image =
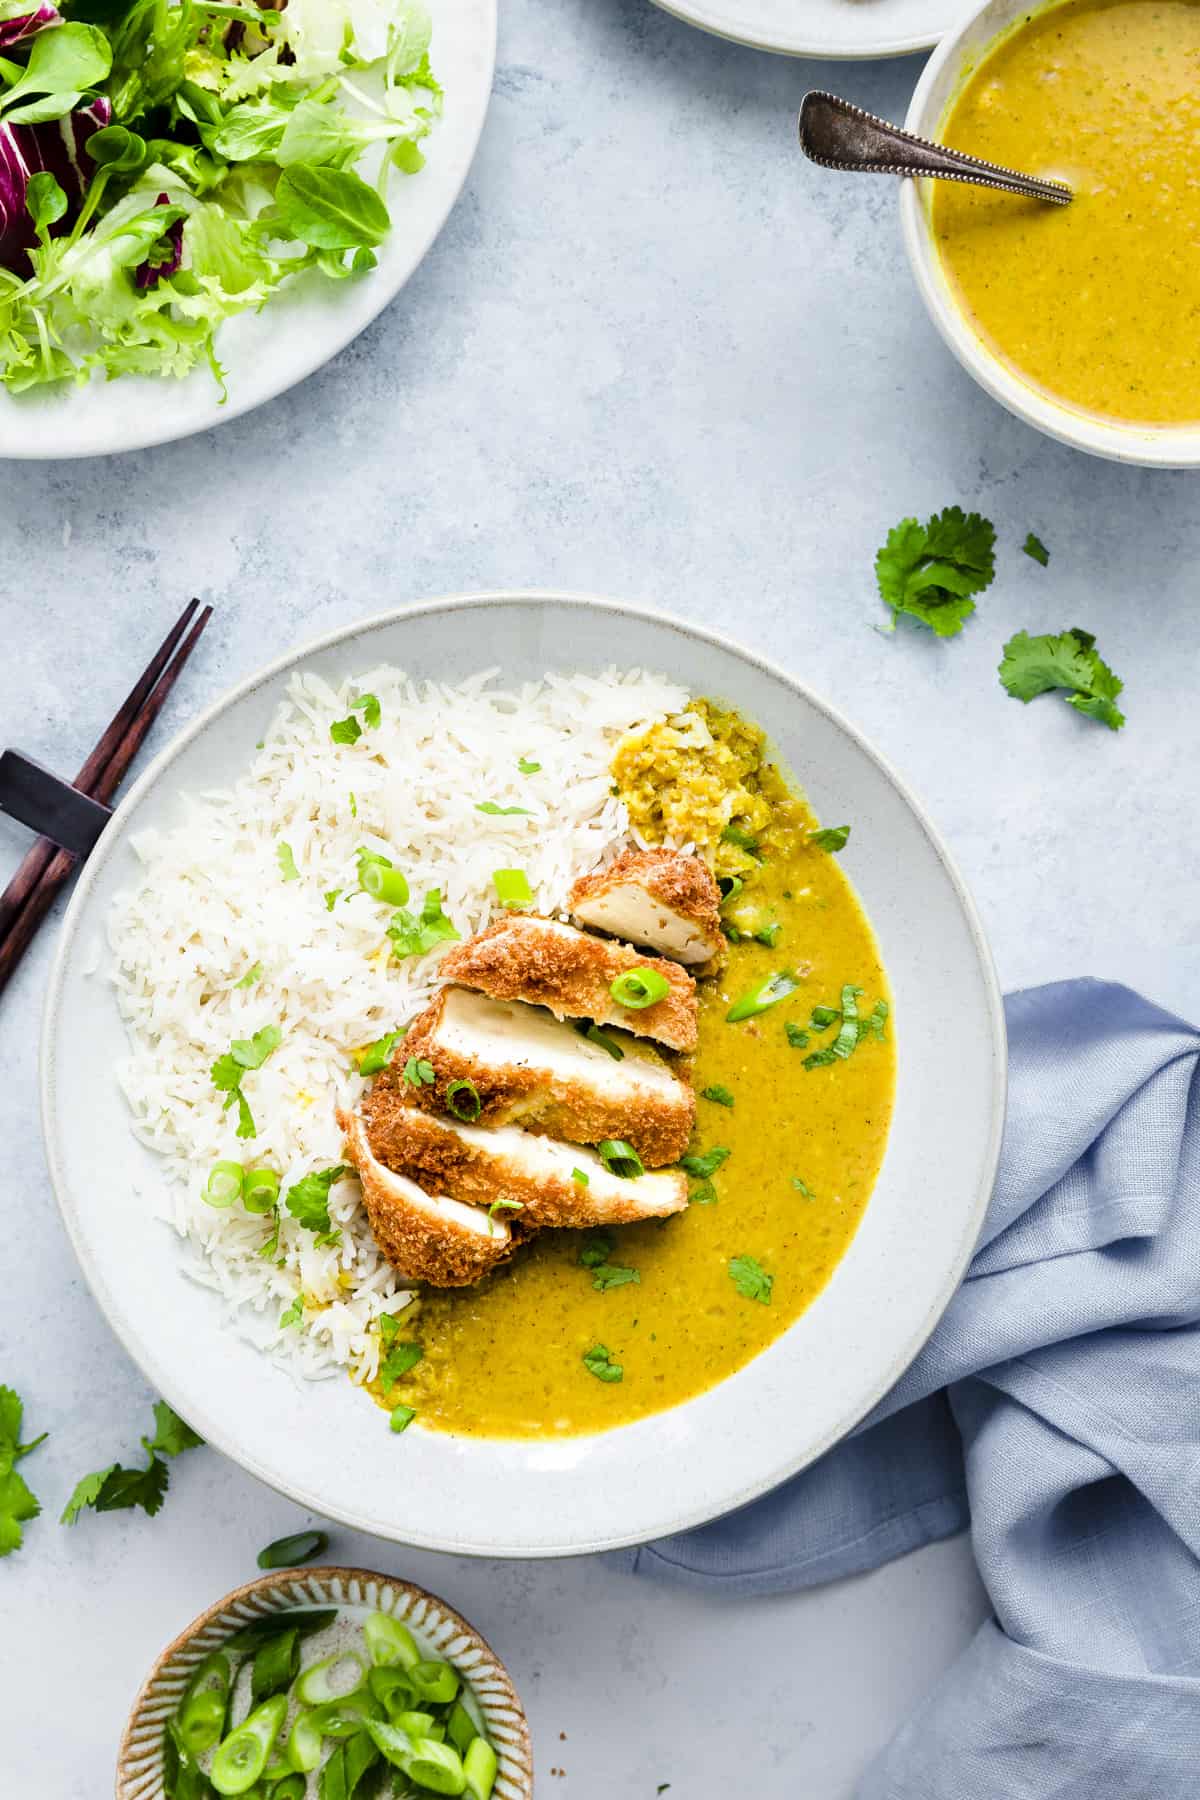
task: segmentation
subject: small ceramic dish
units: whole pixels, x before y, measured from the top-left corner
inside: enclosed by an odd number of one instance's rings
[[[1027,424],[1075,448],[1110,460],[1168,468],[1200,467],[1200,428],[1193,426],[1124,424],[1074,408],[1026,382],[985,344],[957,302],[939,256],[932,231],[930,181],[903,181],[900,185],[900,206],[903,240],[918,291],[936,328],[958,361],[987,393]],[[986,0],[944,37],[918,81],[905,123],[906,130],[938,140],[951,106],[963,84],[999,36],[1029,12],[1022,0]]]
[[[135,1701],[118,1752],[115,1790],[116,1800],[163,1800],[163,1745],[165,1728],[197,1667],[229,1637],[252,1621],[302,1608],[352,1607],[391,1614],[458,1670],[476,1700],[499,1762],[493,1800],[533,1800],[533,1761],[527,1718],[510,1677],[485,1640],[445,1602],[403,1579],[355,1568],[324,1567],[269,1572],[231,1592],[200,1615],[161,1653]]]

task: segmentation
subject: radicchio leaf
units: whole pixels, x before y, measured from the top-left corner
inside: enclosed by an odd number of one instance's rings
[[[152,253],[137,269],[135,279],[138,290],[147,290],[156,286],[160,280],[169,278],[178,272],[182,264],[184,220],[180,218],[169,228]],[[162,192],[155,203],[160,207],[170,206],[171,202],[168,194]]]
[[[0,52],[27,41],[47,27],[60,24],[62,20],[55,7],[50,4],[34,5],[27,13],[5,19],[0,19]]]
[[[37,245],[37,235],[26,208],[26,193],[30,177],[45,170],[54,176],[68,198],[67,213],[51,230],[55,237],[70,230],[91,180],[94,166],[85,149],[93,133],[111,123],[112,104],[102,96],[59,120],[32,125],[0,125],[0,264],[23,277],[31,272],[28,252]]]

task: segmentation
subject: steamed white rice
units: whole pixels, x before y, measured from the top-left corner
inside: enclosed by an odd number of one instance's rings
[[[689,697],[676,683],[641,672],[551,677],[512,693],[494,687],[495,670],[450,687],[413,684],[399,671],[381,666],[335,688],[311,672],[296,675],[248,770],[231,788],[191,795],[178,825],[134,840],[144,871],[138,888],[118,899],[109,926],[113,977],[131,1048],[118,1073],[140,1141],[162,1155],[167,1179],[159,1210],[196,1252],[188,1271],[220,1293],[237,1328],[302,1374],[319,1378],[347,1368],[361,1380],[376,1372],[379,1313],[399,1310],[410,1298],[375,1244],[352,1176],[333,1186],[329,1211],[341,1241],[323,1247],[281,1207],[278,1248],[262,1256],[275,1222],[241,1209],[215,1210],[202,1197],[213,1162],[229,1159],[278,1171],[282,1196],[303,1176],[341,1161],[335,1106],[354,1105],[363,1088],[353,1052],[410,1021],[435,992],[439,951],[395,962],[386,933],[394,909],[358,891],[356,852],[362,845],[387,855],[408,878],[412,911],[434,887],[462,938],[484,927],[495,914],[494,870],[523,868],[542,912],[560,911],[572,879],[607,862],[632,842],[625,807],[611,792],[611,753],[624,732],[681,711]],[[283,1039],[263,1067],[243,1079],[257,1134],[249,1142],[235,1137],[238,1113],[213,1086],[210,1067],[232,1043],[272,1024]],[[382,721],[351,746],[332,743],[329,729],[367,692],[379,698]],[[481,801],[529,808],[528,816],[492,817],[476,810]],[[302,1324],[281,1327],[280,1317],[299,1296],[305,1305]],[[283,879],[280,844],[289,845],[300,879]],[[541,764],[536,774],[521,773],[520,759]],[[260,964],[261,977],[239,985]]]

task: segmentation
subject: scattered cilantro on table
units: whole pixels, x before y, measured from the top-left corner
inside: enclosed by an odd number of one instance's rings
[[[876,555],[875,568],[881,598],[893,612],[892,629],[899,614],[911,616],[944,638],[957,635],[976,607],[973,596],[987,588],[994,576],[995,527],[977,513],[966,514],[958,506],[946,508],[922,524],[915,518],[904,519],[889,532],[886,543]]]
[[[1124,685],[1095,649],[1095,637],[1077,626],[1057,635],[1030,636],[1025,630],[1017,633],[1007,642],[999,669],[1000,681],[1011,696],[1025,703],[1042,694],[1053,691],[1064,691],[1069,706],[1116,731],[1124,725],[1126,719],[1115,703]]]
[[[169,1483],[169,1472],[163,1457],[172,1458],[204,1442],[163,1400],[154,1404],[155,1431],[153,1437],[143,1437],[141,1441],[149,1459],[145,1468],[128,1468],[116,1463],[82,1477],[73,1491],[61,1516],[61,1523],[74,1525],[84,1507],[103,1512],[141,1507],[152,1518],[161,1509]]]
[[[23,1402],[16,1392],[8,1386],[0,1386],[0,1558],[21,1547],[23,1540],[23,1524],[38,1516],[41,1510],[40,1504],[15,1465],[45,1442],[46,1432],[26,1443],[20,1442],[23,1422]]]

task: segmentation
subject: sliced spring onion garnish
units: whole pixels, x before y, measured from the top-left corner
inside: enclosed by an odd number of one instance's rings
[[[416,1416],[416,1409],[407,1405],[400,1405],[392,1410],[390,1417],[390,1430],[394,1433],[399,1433],[405,1431]]]
[[[735,845],[756,858],[760,857],[760,846],[758,840],[749,832],[733,823],[726,825],[721,834],[722,841]]]
[[[590,1179],[587,1173],[578,1167],[572,1169],[572,1180],[579,1185],[586,1187],[590,1184]]]
[[[613,980],[610,985],[610,994],[621,1006],[633,1010],[640,1010],[655,1004],[665,998],[670,992],[670,981],[659,971],[643,965],[626,971]]]
[[[471,1123],[479,1118],[483,1106],[477,1089],[470,1080],[462,1079],[450,1082],[445,1093],[445,1103],[452,1114],[461,1121]],[[500,1202],[496,1204],[513,1204],[506,1202]]]
[[[597,1152],[601,1159],[612,1174],[622,1178],[632,1179],[641,1176],[644,1172],[644,1166],[634,1147],[624,1140],[605,1140],[597,1146]]]
[[[292,1567],[311,1560],[328,1548],[329,1539],[327,1533],[311,1530],[282,1538],[273,1542],[260,1551],[257,1558],[257,1566],[264,1570]]]
[[[727,1022],[739,1022],[759,1015],[786,998],[798,988],[800,984],[796,977],[788,971],[774,972],[757,986],[741,996],[729,1009],[726,1015]]]
[[[708,1179],[718,1170],[731,1154],[730,1148],[717,1145],[704,1152],[692,1152],[680,1159],[680,1166],[689,1174],[700,1180]]]
[[[831,854],[836,854],[843,848],[848,840],[851,830],[849,824],[836,827],[819,829],[810,833],[808,841],[812,846]]]
[[[718,884],[722,898],[720,902],[722,906],[734,899],[740,894],[746,884],[741,877],[719,877]]]
[[[370,1076],[379,1073],[389,1064],[394,1046],[405,1034],[402,1028],[383,1036],[367,1046],[361,1054],[358,1064],[359,1075]]]
[[[260,1215],[269,1213],[277,1202],[280,1189],[280,1175],[270,1168],[260,1167],[246,1171],[243,1198],[243,1204],[247,1212]]]
[[[378,860],[363,863],[360,870],[360,883],[364,891],[374,900],[396,907],[404,906],[409,896],[409,885],[402,872]]]
[[[499,902],[504,906],[525,906],[533,901],[534,895],[525,871],[521,869],[500,869],[493,872],[493,880]]]
[[[530,816],[530,809],[518,806],[503,807],[494,802],[489,801],[476,804],[475,810],[490,816],[503,817],[520,815]]]
[[[623,1060],[625,1053],[622,1047],[611,1037],[602,1031],[594,1022],[582,1021],[575,1027],[587,1040],[595,1044],[616,1061]]]
[[[522,774],[529,775],[540,771],[542,766],[539,762],[528,759],[523,756],[518,759],[518,768]]]
[[[207,1204],[219,1210],[227,1209],[244,1194],[245,1173],[242,1165],[232,1161],[219,1161],[213,1167],[209,1175],[203,1196]]]
[[[419,1343],[409,1341],[394,1344],[382,1362],[380,1368],[380,1380],[387,1389],[399,1381],[423,1360],[424,1353],[423,1348]]]

